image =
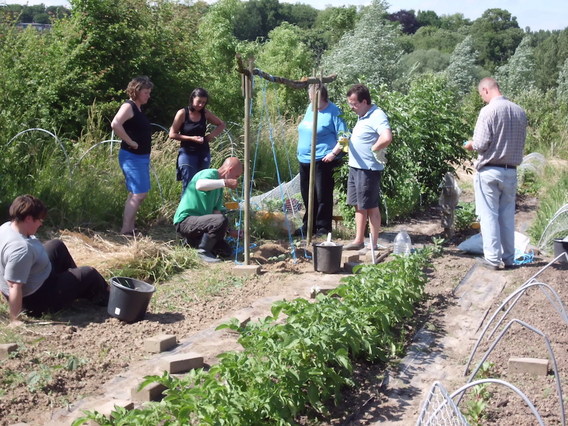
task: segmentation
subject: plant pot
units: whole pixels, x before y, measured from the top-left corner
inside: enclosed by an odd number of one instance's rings
[[[568,241],[563,240],[559,239],[555,239],[553,243],[554,251],[554,256],[555,258],[561,254],[563,253],[566,255],[559,258],[559,262],[564,263],[568,263]]]
[[[341,270],[341,262],[343,245],[323,245],[314,243],[313,248],[314,270],[319,272],[328,273],[335,273]]]
[[[110,316],[114,317],[126,322],[131,323],[142,320],[145,316],[148,305],[152,295],[155,290],[155,286],[136,279],[123,277],[113,277],[110,281],[110,290],[109,301],[107,311]]]

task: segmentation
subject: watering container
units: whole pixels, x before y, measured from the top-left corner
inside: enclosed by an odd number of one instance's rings
[[[110,290],[109,301],[107,310],[109,315],[126,322],[131,323],[142,320],[145,316],[148,305],[152,295],[155,290],[155,286],[136,279],[123,277],[113,277],[110,281]]]
[[[319,272],[328,273],[337,273],[341,268],[341,262],[343,245],[320,243],[318,244],[314,243],[313,246],[314,270]]]
[[[393,254],[403,255],[406,256],[411,253],[412,245],[410,237],[405,230],[401,230],[396,236],[394,241],[393,248]]]

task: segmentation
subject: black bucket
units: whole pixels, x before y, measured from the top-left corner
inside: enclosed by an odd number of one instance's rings
[[[554,249],[554,256],[555,258],[561,254],[564,253],[568,255],[568,241],[563,240],[559,239],[555,239],[553,243]],[[566,256],[563,256],[559,258],[559,262],[564,263],[568,263]]]
[[[343,245],[323,245],[314,243],[313,246],[314,270],[319,272],[328,273],[335,273],[341,270],[341,262]]]
[[[156,287],[145,282],[136,279],[123,277],[113,277],[110,281],[110,293],[108,306],[107,310],[108,314],[123,321],[130,323],[142,320],[145,316],[148,305],[152,295]]]

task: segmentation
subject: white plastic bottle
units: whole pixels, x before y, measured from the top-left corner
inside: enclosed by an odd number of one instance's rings
[[[407,230],[401,230],[396,236],[394,241],[393,248],[393,254],[403,255],[406,256],[411,253],[412,245],[410,237],[406,231]]]

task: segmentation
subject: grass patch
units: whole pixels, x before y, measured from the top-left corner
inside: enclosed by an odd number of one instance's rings
[[[545,172],[539,181],[541,187],[539,191],[539,206],[536,219],[528,231],[531,238],[535,243],[540,241],[547,226],[559,208],[568,202],[568,167],[563,163],[553,163],[545,168]],[[551,242],[554,237],[562,236],[564,238],[566,231],[564,222],[564,228],[558,226],[557,232],[553,231],[550,238],[545,238]],[[550,244],[546,243],[544,248],[548,248]]]

